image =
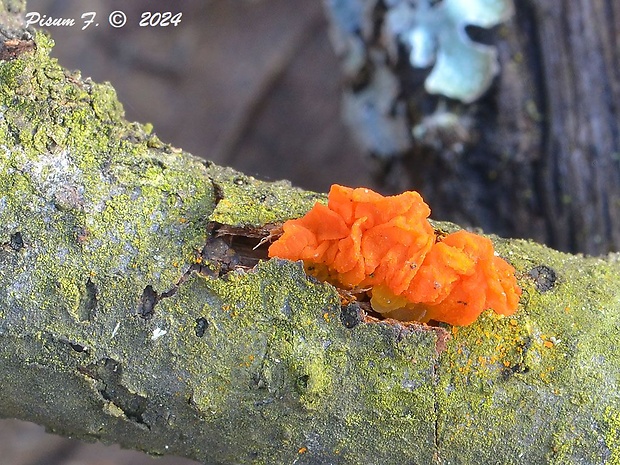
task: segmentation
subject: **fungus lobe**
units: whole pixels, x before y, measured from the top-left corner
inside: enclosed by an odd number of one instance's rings
[[[515,313],[521,292],[514,275],[514,268],[495,254],[491,241],[487,238],[463,230],[441,237],[437,235],[428,220],[430,209],[417,192],[410,191],[394,196],[385,197],[369,189],[333,185],[329,193],[327,206],[317,202],[305,216],[283,223],[283,235],[269,247],[269,256],[303,261],[307,272],[342,288],[367,291],[374,310],[389,318],[419,322],[440,321],[455,325],[467,325],[473,322],[484,309],[491,308],[498,314],[509,315]]]

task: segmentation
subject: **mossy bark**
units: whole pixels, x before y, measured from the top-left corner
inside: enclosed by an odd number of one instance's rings
[[[147,126],[126,122],[112,87],[87,81],[62,69],[49,55],[50,39],[38,34],[36,51],[0,63],[0,415],[39,422],[54,432],[89,440],[115,442],[154,454],[177,454],[212,464],[360,464],[620,463],[620,355],[614,346],[620,335],[620,259],[571,256],[525,241],[494,240],[498,252],[515,266],[524,292],[517,314],[503,319],[489,311],[468,328],[438,328],[363,320],[355,304],[343,308],[335,288],[308,277],[299,263],[261,259],[255,267],[243,267],[230,247],[216,248],[212,224],[222,225],[219,231],[256,231],[307,211],[321,195],[295,189],[284,183],[264,183],[227,168],[220,168],[160,142]]]

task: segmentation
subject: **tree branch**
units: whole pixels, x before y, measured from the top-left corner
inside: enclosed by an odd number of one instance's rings
[[[270,225],[303,214],[321,195],[292,188],[286,183],[264,183],[227,168],[217,167],[163,143],[143,126],[125,121],[113,89],[65,71],[49,56],[50,40],[39,33],[35,50],[0,63],[0,415],[39,422],[58,434],[110,442],[156,454],[176,454],[211,464],[256,463],[339,464],[378,463],[496,463],[499,457],[513,463],[605,463],[620,459],[618,392],[620,356],[611,342],[620,336],[619,256],[597,259],[562,254],[531,242],[494,239],[498,252],[516,266],[524,295],[516,316],[502,319],[489,312],[468,328],[438,328],[372,320],[355,303],[342,307],[336,288],[308,277],[299,263],[266,259],[264,249],[251,250]]]

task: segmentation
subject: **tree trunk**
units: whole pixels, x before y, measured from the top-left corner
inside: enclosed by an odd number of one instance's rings
[[[349,115],[353,128],[368,151],[376,153],[387,146],[387,151],[379,154],[382,168],[378,175],[390,190],[415,189],[421,191],[434,207],[433,216],[503,235],[532,238],[562,250],[598,254],[620,249],[620,70],[620,4],[614,0],[559,2],[552,0],[522,0],[515,2],[515,13],[509,21],[491,31],[476,28],[468,30],[470,36],[497,46],[501,71],[489,91],[476,101],[467,104],[423,91],[423,84],[429,69],[413,69],[408,62],[408,50],[401,46],[397,57],[390,50],[385,31],[386,5],[376,0],[326,0],[332,23],[336,49],[342,57],[346,83],[345,100],[358,98],[374,86],[377,90],[371,104],[390,108],[371,127],[358,115]],[[394,85],[378,85],[378,75],[389,75]],[[343,21],[343,11],[348,12],[348,22]],[[349,111],[360,113],[363,105]]]
[[[510,463],[601,464],[620,460],[620,356],[610,341],[620,338],[620,257],[610,255],[607,260],[570,256],[527,241],[494,239],[497,252],[515,265],[524,294],[517,314],[504,319],[487,310],[471,327],[426,326],[370,319],[355,302],[344,306],[335,287],[308,277],[300,263],[266,259],[265,247],[253,247],[271,225],[302,214],[324,196],[291,188],[286,182],[266,183],[204,161],[163,143],[140,124],[127,122],[113,89],[62,69],[50,56],[50,40],[38,33],[33,44],[23,30],[3,43],[6,58],[0,65],[0,415],[39,422],[58,434],[117,443],[151,453],[184,455],[210,465],[244,463],[355,464],[372,462],[390,464],[495,464],[499,457]]]

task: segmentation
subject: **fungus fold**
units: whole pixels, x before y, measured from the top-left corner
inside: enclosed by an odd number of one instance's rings
[[[368,292],[373,309],[388,318],[426,323],[430,321],[439,321],[454,325],[467,325],[472,323],[484,309],[490,308],[500,315],[512,315],[516,310],[521,291],[516,281],[513,267],[495,254],[493,246],[489,239],[463,230],[444,236],[438,236],[428,220],[430,209],[418,192],[409,191],[393,196],[384,196],[365,188],[350,188],[334,184],[329,191],[327,206],[318,202],[304,217],[287,221],[283,225],[283,234],[269,247],[269,256],[303,261],[307,272],[344,289]]]

